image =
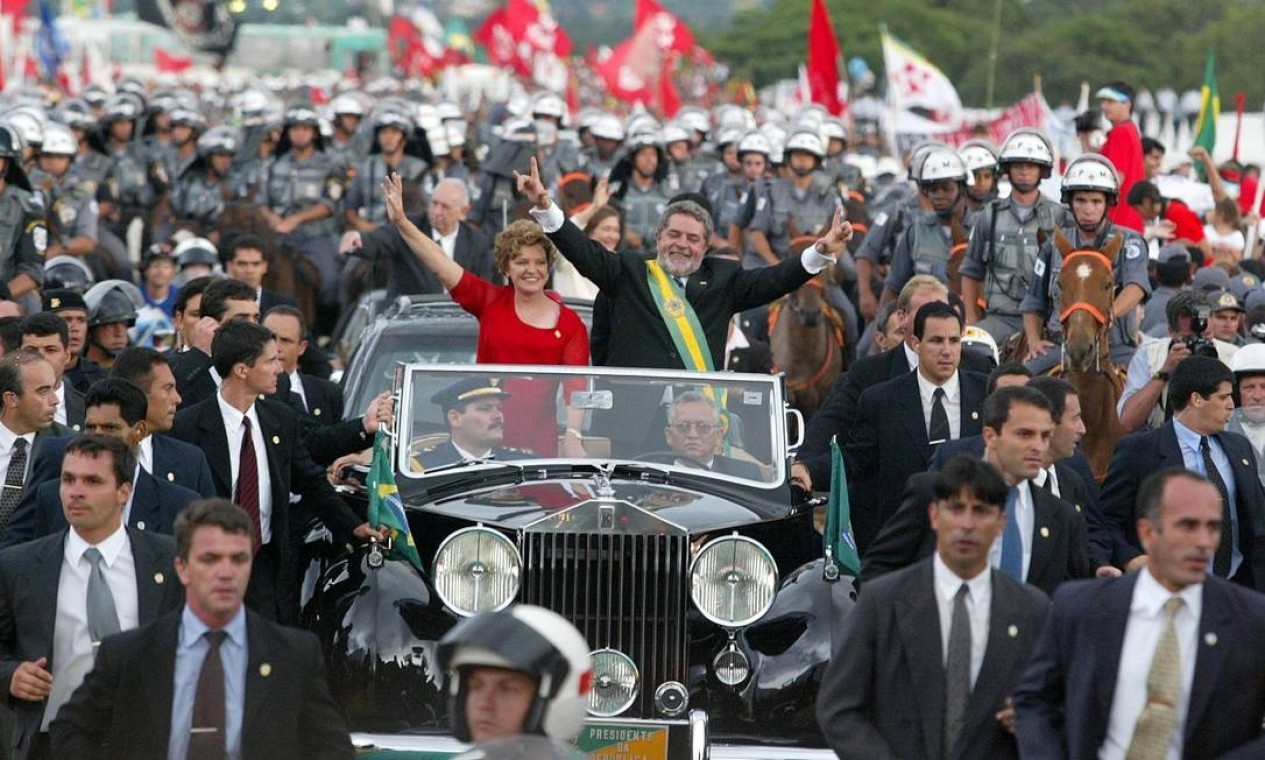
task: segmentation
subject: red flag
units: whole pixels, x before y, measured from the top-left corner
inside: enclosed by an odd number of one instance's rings
[[[542,14],[530,0],[507,0],[506,5],[492,12],[474,34],[473,39],[483,45],[492,64],[501,67],[511,67],[519,76],[530,77],[536,74],[538,57],[563,58],[571,54],[572,43],[569,37],[548,13]]]
[[[633,36],[618,44],[605,59],[598,62],[594,69],[604,82],[607,92],[613,97],[622,101],[647,103],[655,101],[654,85],[664,62],[663,57],[657,46],[653,26],[645,25],[634,32]]]
[[[663,118],[674,118],[681,106],[681,101],[673,81],[672,72],[676,70],[674,66],[665,65],[661,67],[659,83],[659,103]]]
[[[162,73],[180,73],[191,67],[192,63],[192,58],[185,56],[179,56],[169,52],[163,48],[155,46],[153,56],[154,64],[158,71]]]
[[[813,0],[808,38],[807,76],[812,101],[824,106],[831,115],[839,115],[844,109],[839,97],[839,80],[838,62],[840,55],[840,49],[826,8],[823,0]]]
[[[641,30],[647,24],[653,27],[657,43],[663,54],[676,53],[688,58],[697,64],[708,65],[715,61],[709,53],[697,44],[691,29],[676,16],[662,7],[656,0],[638,0],[635,17],[634,30]]]

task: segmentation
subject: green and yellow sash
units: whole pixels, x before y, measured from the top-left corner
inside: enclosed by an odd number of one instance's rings
[[[647,261],[647,275],[649,286],[659,312],[686,368],[695,371],[714,371],[710,348],[695,311],[686,298],[675,278],[669,277],[657,261]]]

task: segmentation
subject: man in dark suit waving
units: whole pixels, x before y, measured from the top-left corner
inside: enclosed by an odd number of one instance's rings
[[[1098,545],[1095,553],[1112,557],[1119,568],[1131,571],[1146,561],[1137,531],[1135,506],[1140,483],[1147,473],[1167,467],[1183,467],[1206,476],[1222,493],[1224,508],[1221,542],[1212,566],[1212,573],[1258,590],[1265,590],[1265,493],[1256,474],[1256,459],[1250,443],[1244,436],[1224,431],[1233,409],[1233,374],[1228,367],[1213,357],[1192,356],[1182,361],[1171,374],[1168,393],[1175,416],[1158,429],[1137,433],[1122,440],[1117,446],[1102,489],[1101,504],[1106,530],[1093,538]]]
[[[139,629],[104,641],[94,668],[52,724],[52,746],[56,757],[144,760],[168,758],[239,757],[279,760],[348,760],[354,756],[345,724],[330,694],[318,640],[310,633],[277,625],[246,609],[243,602],[252,567],[252,520],[226,499],[195,501],[176,523],[176,571],[185,589],[185,607]]]
[[[1172,467],[1146,477],[1138,492],[1136,532],[1149,557],[1144,569],[1117,578],[1069,584],[1059,589],[1024,677],[1015,693],[1016,727],[1023,756],[1037,760],[1071,758],[1259,758],[1265,756],[1265,655],[1259,643],[1265,628],[1265,598],[1210,573],[1224,528],[1221,490],[1200,473]]]
[[[1049,606],[1045,594],[991,568],[988,554],[1007,522],[1004,504],[1009,488],[994,466],[961,454],[937,474],[928,514],[937,535],[934,556],[866,586],[848,620],[818,694],[817,715],[828,744],[843,760],[1009,758],[1019,757],[1011,731],[1007,696],[1022,673]]]
[[[149,623],[163,613],[179,607],[180,599],[173,569],[174,545],[170,537],[124,527],[122,513],[130,493],[135,461],[122,441],[107,436],[86,436],[72,441],[64,457],[60,491],[68,529],[0,552],[0,678],[18,718],[11,744],[15,759],[49,757],[48,726],[92,666],[97,644],[104,636]]]

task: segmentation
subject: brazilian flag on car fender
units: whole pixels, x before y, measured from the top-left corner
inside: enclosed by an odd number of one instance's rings
[[[380,427],[375,437],[372,462],[367,480],[367,486],[369,493],[368,522],[376,528],[385,525],[389,530],[394,545],[389,558],[407,560],[419,570],[423,570],[422,563],[409,529],[407,518],[395,483],[389,449],[389,438],[384,428]]]
[[[829,499],[827,506],[826,524],[823,538],[826,550],[840,570],[854,577],[859,577],[861,564],[854,537],[850,515],[850,502],[845,465],[837,440],[831,440],[831,458],[832,464]]]

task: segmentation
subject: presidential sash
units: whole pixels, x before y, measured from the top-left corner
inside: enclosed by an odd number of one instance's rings
[[[688,301],[675,278],[669,277],[656,260],[646,261],[648,284],[660,315],[686,368],[695,371],[714,371],[713,362],[708,343],[695,311]]]

